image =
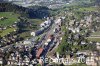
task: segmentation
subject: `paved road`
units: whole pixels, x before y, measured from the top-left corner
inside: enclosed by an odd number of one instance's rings
[[[54,33],[53,32],[55,25],[54,23],[48,32],[47,32],[45,37],[44,40],[43,42],[42,40],[42,47],[43,47],[45,42],[47,41],[49,35],[50,37],[50,35]]]
[[[47,54],[47,56],[52,56],[53,53],[55,53],[57,48],[61,42],[60,39],[62,35],[62,34],[57,33],[55,38],[59,38],[57,40],[57,42],[53,48],[53,49],[50,50]]]

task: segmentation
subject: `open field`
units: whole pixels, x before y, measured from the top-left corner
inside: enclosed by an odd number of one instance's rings
[[[99,35],[100,37],[100,31],[98,32],[93,33],[90,35]]]
[[[28,20],[35,23],[33,24],[38,24],[38,25],[42,23],[44,20],[40,19],[30,19]]]
[[[19,36],[25,39],[30,38],[28,37],[32,37],[31,36],[29,31],[25,32],[24,32],[20,34],[19,35]]]
[[[19,16],[21,15],[17,14],[16,14],[12,12],[0,12],[0,25],[2,27],[10,26],[14,24],[14,22],[16,22],[17,21]],[[8,34],[9,33],[14,31],[16,29],[14,28],[7,28],[6,30],[0,31],[0,36],[2,37]],[[33,25],[38,25],[44,21],[45,20],[37,19],[28,19],[29,21],[33,23]],[[24,32],[18,35],[22,36],[20,37],[26,38],[30,37],[30,33],[29,35],[30,32]],[[3,17],[5,19],[1,19]]]
[[[4,27],[4,26],[8,26],[14,24],[15,21],[17,21],[19,15],[12,12],[0,12],[0,18],[3,17],[6,19],[0,20],[0,25]]]
[[[95,41],[100,42],[100,32],[94,32],[96,33],[92,33],[90,37],[88,37],[86,38],[90,41]]]
[[[8,34],[9,33],[14,31],[16,29],[14,28],[8,28],[8,29],[1,31],[0,32],[0,36],[2,37]]]
[[[81,7],[83,8],[79,8],[78,11],[84,12],[85,11],[96,11],[98,9],[95,7]]]
[[[93,41],[100,42],[100,37],[89,37],[87,38],[89,41]]]

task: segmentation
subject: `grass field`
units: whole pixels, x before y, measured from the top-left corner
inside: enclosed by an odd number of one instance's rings
[[[0,36],[2,37],[8,34],[9,33],[14,31],[16,29],[14,28],[9,28],[0,32]]]
[[[87,38],[89,41],[95,41],[100,42],[100,32],[94,32],[96,33],[92,33],[91,36]]]
[[[17,21],[19,16],[21,15],[17,14],[16,14],[12,12],[0,12],[0,18],[3,17],[4,17],[4,19],[0,19],[0,26],[4,27],[13,25],[15,21],[16,22]],[[6,30],[0,31],[0,36],[2,37],[8,34],[9,33],[14,31],[16,29],[14,28],[7,28]],[[38,19],[28,19],[29,21],[34,23],[34,25],[38,25],[43,22],[44,22],[44,20]],[[20,34],[19,33],[20,37],[26,38],[30,37],[30,33],[29,35],[30,32],[24,32]]]
[[[86,38],[90,41],[93,41],[100,42],[100,38]]]
[[[100,31],[98,32],[93,33],[90,35],[100,35]]]
[[[95,7],[81,7],[83,8],[79,8],[78,11],[84,12],[85,11],[96,11],[98,9]]]
[[[14,24],[15,21],[17,21],[19,15],[17,14],[12,13],[14,12],[0,12],[0,19],[2,17],[6,17],[6,19],[0,20],[0,25],[4,27],[4,26],[8,26]]]
[[[34,22],[36,24],[42,24],[40,23],[44,22],[44,20],[38,19],[29,19],[29,21]]]
[[[30,38],[28,37],[32,37],[31,36],[29,31],[25,32],[24,32],[20,34],[19,35],[19,36],[25,39]]]

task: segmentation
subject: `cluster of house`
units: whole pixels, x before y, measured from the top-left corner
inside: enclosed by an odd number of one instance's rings
[[[82,51],[75,53],[78,55],[75,57],[70,57],[70,55],[66,55],[66,57],[64,58],[59,56],[59,53],[56,54],[56,56],[52,56],[52,58],[50,55],[50,59],[52,60],[51,65],[52,63],[52,62],[58,64],[62,64],[63,63],[65,65],[70,65],[78,63],[84,63],[90,66],[97,66],[99,63],[100,65],[99,60],[100,62],[100,57],[98,53],[97,52],[93,52],[89,51],[85,50],[87,51]]]
[[[41,63],[39,64],[43,65],[44,61],[44,58],[41,58],[41,54],[45,51],[44,50],[43,48],[38,48],[40,49],[35,48],[35,47],[30,50],[30,47],[26,46],[22,46],[20,45],[19,47],[15,47],[14,50],[11,51],[13,51],[6,60],[7,61],[7,65],[20,65],[18,66],[22,65],[33,66],[35,64]],[[100,66],[99,60],[100,62],[100,54],[96,51],[92,51],[94,52],[90,51],[86,50],[87,51],[80,51],[79,53],[79,51],[75,54],[78,56],[74,57],[69,56],[71,55],[66,55],[66,57],[64,58],[59,56],[59,53],[56,54],[56,56],[49,56],[48,58],[53,61],[50,61],[48,60],[49,63],[54,63],[61,64],[63,63],[65,65],[71,65],[77,63],[86,63],[88,65],[97,66],[99,64]],[[86,20],[82,20],[79,22],[74,21],[76,20],[72,20],[68,25],[68,27],[66,27],[67,29],[75,34],[74,37],[74,39],[79,40],[81,36],[80,31],[82,31],[84,27],[86,30],[85,29],[84,33],[88,32],[88,30],[91,26],[92,20],[91,22],[92,18],[92,15],[91,15],[88,17],[83,18]],[[46,19],[48,20],[44,22],[40,25],[44,32],[44,29],[48,28],[51,24],[52,23],[50,19]],[[0,51],[0,64],[1,64],[5,63],[2,61],[4,60],[3,55],[3,51]],[[17,36],[11,36],[7,38],[12,41],[8,41],[8,42],[15,41],[17,37],[18,40]],[[34,32],[31,33],[31,35],[35,36],[41,34],[41,30],[40,29],[38,33],[38,31]],[[68,41],[70,43],[71,43],[73,38],[72,37],[74,36],[70,35],[69,34]],[[100,43],[96,42],[98,43],[95,43],[97,47],[97,49],[100,49]],[[58,21],[56,21],[56,24],[59,24],[61,20],[62,19],[58,19]],[[82,40],[84,41],[79,42],[82,44],[86,44],[86,41]],[[1,42],[5,42],[6,41],[5,36]],[[31,44],[31,43],[26,41],[26,42],[23,43],[25,44]],[[50,38],[52,38],[51,36]],[[49,39],[48,41],[50,41]],[[91,41],[90,43],[92,43]],[[5,44],[7,44],[6,42]],[[75,44],[75,41],[74,42]]]
[[[79,21],[81,22],[79,22],[75,20],[71,20],[69,23],[68,29],[72,31],[74,33],[79,33],[84,27],[86,29],[85,32],[87,32],[87,29],[86,28],[89,28],[91,25],[92,19],[91,15],[88,17],[83,17],[86,19]]]
[[[16,28],[16,24],[17,22],[14,23],[14,24],[10,26],[5,26],[4,28],[1,24],[0,27],[0,31],[5,30],[8,28]],[[0,20],[5,19],[7,18],[5,17],[1,17]]]
[[[8,54],[8,58],[4,59],[4,57],[5,57],[3,52],[5,51],[1,50],[0,53],[0,63],[1,65],[5,63],[6,62],[7,64],[5,65],[17,65],[22,66],[20,65],[24,66],[22,65],[30,66],[34,66],[32,65],[40,63],[43,61],[40,59],[41,53],[44,51],[40,50],[43,48],[41,48],[37,50],[34,48],[33,47],[31,51],[30,48],[31,47],[25,46],[24,45],[22,46],[16,47],[11,50],[13,52],[9,53]],[[5,59],[6,61],[4,61]]]
[[[21,44],[20,46],[17,47],[16,45],[13,49],[13,50],[11,50],[13,52],[9,56],[7,60],[7,65],[33,65],[38,63],[43,64],[44,61],[43,61],[43,59],[41,59],[41,54],[44,52],[44,49],[42,48],[37,49],[37,48],[32,48],[32,50],[31,51],[29,46],[22,46]],[[41,24],[41,28],[47,28],[48,26],[50,26],[51,23],[51,21],[46,21],[45,22]],[[3,57],[0,57],[0,63],[3,64],[3,61],[4,60]],[[28,43],[27,44],[32,44],[29,41],[24,41],[24,44]],[[61,22],[61,19],[58,19],[57,23],[56,24],[59,24],[59,22]],[[52,41],[50,40],[52,38],[52,35],[50,36],[48,41]],[[33,59],[34,56],[34,59]],[[47,26],[47,27],[46,26]],[[11,48],[11,47],[10,47]],[[1,54],[2,54],[2,53]]]
[[[93,51],[94,52],[90,51],[87,50],[83,52],[79,52],[75,53],[77,54],[77,57],[76,58],[68,56],[65,57],[67,58],[64,58],[60,57],[58,53],[57,52],[57,56],[52,56],[54,57],[50,56],[50,58],[53,60],[51,61],[58,64],[62,64],[63,63],[65,65],[70,65],[78,63],[85,63],[90,66],[95,66],[100,65],[99,60],[100,62],[100,55],[96,50],[95,52]],[[84,20],[82,20],[79,22],[75,21],[77,20],[71,20],[68,25],[68,22],[66,25],[68,26],[66,27],[69,31],[70,32],[71,32],[75,35],[69,35],[68,38],[68,43],[70,43],[74,40],[73,39],[78,40],[80,39],[80,37],[84,36],[84,38],[89,36],[88,34],[88,36],[84,34],[89,33],[88,31],[93,32],[94,32],[96,31],[94,30],[99,28],[91,29],[96,26],[92,26],[93,24],[93,19],[92,15],[88,16],[84,17]],[[95,43],[90,41],[89,43],[91,44],[95,44],[98,50],[100,50],[100,43],[99,42],[95,42]],[[83,44],[83,45],[88,43],[84,40],[82,40],[79,44]],[[74,41],[74,44],[77,44],[77,43],[78,42]]]
[[[43,49],[41,48],[38,50],[37,51],[36,57],[38,57],[33,59],[33,57],[35,54],[33,50],[33,56],[30,52],[29,47],[25,46],[21,46],[18,48],[18,52],[17,50],[10,54],[8,59],[7,60],[7,65],[17,65],[21,66],[22,65],[33,66],[34,64],[38,64],[38,63],[42,65],[45,63],[50,64],[54,63],[61,64],[63,63],[65,65],[70,65],[78,63],[85,63],[90,66],[98,66],[96,65],[100,64],[99,62],[100,60],[100,53],[99,53],[95,51],[94,52],[87,50],[83,51],[79,51],[75,54],[78,56],[74,57],[69,56],[71,55],[66,55],[66,57],[61,57],[60,58],[59,53],[55,53],[57,54],[54,56],[50,56],[45,58],[47,59],[42,58],[40,55],[43,51]],[[5,63],[3,61],[4,59],[2,54],[3,54],[0,50],[0,64],[1,64]],[[21,52],[22,51],[24,52]]]
[[[91,33],[98,31],[100,28],[98,27],[99,21],[98,23],[99,17],[94,18],[91,14],[90,16],[84,16],[84,18],[79,21],[77,21],[77,19],[70,20],[70,22],[65,24],[68,26],[66,28],[71,32],[75,34],[74,36],[76,36],[73,38],[77,39],[80,38],[80,35],[85,37],[89,37]],[[85,43],[84,41],[84,43],[82,42],[84,45]],[[95,20],[95,24],[94,22]],[[70,36],[69,38],[71,38]]]
[[[98,25],[99,23],[100,25],[99,18],[98,16],[95,16],[95,19],[93,15],[88,15],[90,16],[84,16],[84,18],[79,21],[76,21],[76,19],[70,21],[69,24],[69,29],[73,31],[75,34],[75,30],[77,32],[78,30],[78,33],[80,29],[81,30],[83,28],[85,28],[85,32],[87,32],[87,30],[91,30],[91,32],[95,32],[95,30],[99,28]],[[95,24],[94,22],[95,20]],[[94,26],[93,27],[93,25],[94,25]]]
[[[0,36],[0,40],[1,46],[0,44],[1,47],[4,46],[11,44],[19,40],[17,36],[15,35],[13,35],[17,32],[16,28],[13,32],[11,32],[4,36]],[[0,30],[2,34],[2,31],[7,29],[14,28],[16,27],[13,25],[14,26],[4,27],[5,28],[1,27]]]
[[[4,46],[12,44],[12,43],[17,41],[20,40],[16,37],[18,36],[11,36],[7,37],[3,37],[3,39],[1,39],[0,43],[5,45],[1,45],[1,47]]]

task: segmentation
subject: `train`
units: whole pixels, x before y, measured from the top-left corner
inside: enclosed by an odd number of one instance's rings
[[[34,32],[31,32],[32,37],[33,36],[37,36],[43,33],[44,32],[44,28],[42,28]]]
[[[50,35],[45,43],[46,46],[48,46],[48,45],[54,38],[54,36],[52,35]]]
[[[51,24],[51,20],[47,20],[49,21],[46,21],[41,24],[40,25],[41,28],[39,30],[32,32],[31,33],[32,36],[37,36],[41,34],[48,28],[49,28],[52,23]]]

